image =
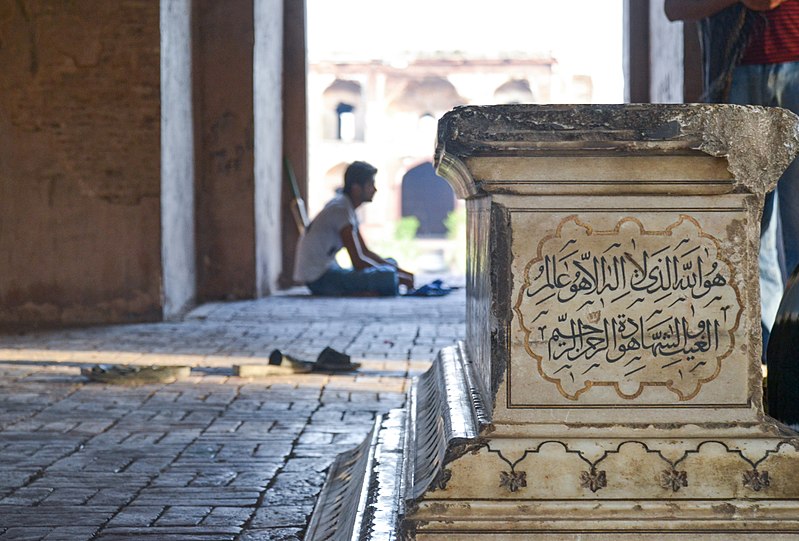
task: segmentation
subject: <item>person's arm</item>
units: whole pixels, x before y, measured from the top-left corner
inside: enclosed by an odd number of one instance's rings
[[[367,248],[359,231],[349,224],[340,230],[340,234],[342,242],[350,257],[353,267],[357,270],[361,270],[380,265],[391,265],[389,263],[372,252]],[[412,274],[397,267],[399,282],[408,287],[412,288],[414,284],[414,279]]]
[[[396,267],[396,265],[391,263],[392,262],[387,261],[377,254],[371,251],[367,246],[359,230],[356,231],[359,242],[364,254],[369,258],[373,260],[378,262],[379,264],[388,265]]]
[[[774,9],[780,5],[787,0],[740,0],[745,6],[752,10],[757,11],[765,11]]]
[[[342,242],[348,253],[353,266],[357,270],[361,270],[379,265],[381,263],[368,255],[369,252],[363,243],[359,231],[349,224],[340,229],[340,234]]]
[[[774,9],[786,0],[665,0],[664,10],[668,19],[672,21],[682,20],[691,21],[699,20],[712,15],[739,2],[743,4],[748,8],[757,11],[764,11]]]
[[[383,265],[388,265],[397,269],[400,281],[400,283],[412,288],[414,285],[414,278],[413,274],[401,268],[396,264],[384,259],[370,250],[368,248],[359,230],[356,232],[360,242],[359,243],[367,257]]]

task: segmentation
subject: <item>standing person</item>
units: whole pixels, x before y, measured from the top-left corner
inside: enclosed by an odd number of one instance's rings
[[[799,0],[665,0],[665,13],[670,20],[698,20],[700,24],[706,102],[745,104],[783,107],[799,114]],[[788,275],[799,265],[799,161],[794,161],[779,180],[776,191],[767,194],[761,224],[760,278],[764,352]]]
[[[328,296],[359,295],[391,296],[399,294],[399,285],[405,285],[409,290],[413,288],[414,278],[412,274],[398,267],[394,260],[382,258],[368,249],[359,230],[359,223],[354,210],[364,203],[371,202],[376,192],[375,181],[376,167],[362,161],[355,161],[345,170],[343,191],[332,199],[313,220],[300,239],[296,255],[294,277],[295,281],[306,284],[313,294]],[[354,268],[344,269],[336,263],[335,256],[341,248],[346,248]]]

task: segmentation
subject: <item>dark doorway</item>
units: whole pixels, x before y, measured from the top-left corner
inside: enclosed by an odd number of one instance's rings
[[[438,238],[446,236],[447,230],[444,221],[449,213],[454,210],[455,198],[454,193],[447,181],[437,175],[431,162],[425,162],[409,170],[403,177],[401,202],[402,216],[416,216],[420,223],[417,232],[417,237],[424,238]]]

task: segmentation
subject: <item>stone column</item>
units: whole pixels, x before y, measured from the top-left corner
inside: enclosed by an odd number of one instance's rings
[[[283,25],[283,82],[282,86],[283,122],[283,156],[291,167],[295,175],[303,201],[308,201],[308,145],[307,96],[306,9],[305,0],[286,0],[284,4]],[[278,285],[285,288],[294,285],[293,275],[296,250],[300,234],[293,215],[294,195],[288,184],[288,179],[284,178],[284,183],[281,191],[282,227],[282,267]]]
[[[672,540],[795,539],[799,533],[799,440],[796,433],[763,414],[757,259],[761,202],[797,151],[797,118],[782,109],[696,105],[538,106],[459,107],[440,120],[437,169],[468,202],[468,337],[465,346],[446,349],[410,393],[408,409],[393,413],[376,429],[371,449],[374,472],[363,475],[370,494],[360,505],[377,517],[360,530],[368,539],[389,530],[420,539]]]
[[[197,297],[200,302],[212,300],[251,298],[255,296],[256,273],[255,269],[254,150],[254,95],[253,72],[254,20],[253,0],[232,0],[225,2],[198,0],[194,4],[194,85],[197,152],[196,199],[197,217],[195,226],[197,242]]]
[[[701,55],[697,22],[669,22],[664,13],[664,0],[624,0],[624,51],[625,101],[642,103],[699,102],[703,91]]]
[[[281,195],[284,184],[282,166],[283,146],[282,113],[283,29],[283,14],[284,2],[280,0],[254,0],[254,13],[255,35],[253,56],[254,112],[254,176],[256,296],[266,296],[276,290],[282,262],[281,230],[282,226]]]
[[[197,279],[195,229],[197,215],[195,211],[195,173],[202,170],[195,162],[195,108],[192,99],[192,74],[198,63],[192,57],[192,30],[193,8],[190,0],[161,0],[160,5],[161,54],[160,108],[161,140],[160,154],[149,158],[156,164],[160,155],[161,170],[160,199],[161,250],[163,317],[168,320],[178,319],[196,304],[197,297]]]

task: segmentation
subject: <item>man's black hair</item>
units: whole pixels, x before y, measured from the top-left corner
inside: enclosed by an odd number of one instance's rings
[[[366,162],[362,161],[355,161],[349,165],[344,174],[344,184],[343,191],[345,194],[349,194],[353,185],[357,184],[363,187],[368,181],[372,180],[377,172],[377,168]]]

